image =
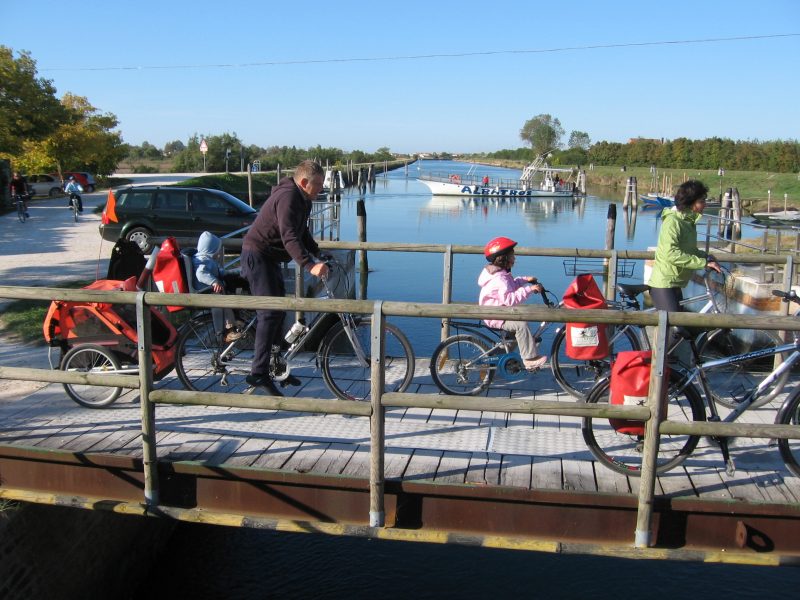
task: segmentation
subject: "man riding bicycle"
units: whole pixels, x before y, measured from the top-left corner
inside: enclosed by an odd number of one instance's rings
[[[64,189],[64,192],[69,195],[69,199],[68,208],[72,208],[73,202],[77,202],[77,207],[78,213],[82,213],[83,209],[82,200],[80,195],[83,191],[82,186],[75,180],[74,176],[69,176],[67,183]]]
[[[29,215],[26,202],[25,200],[28,196],[27,182],[16,170],[13,174],[10,184],[11,194],[15,201],[21,199],[22,201],[25,218],[29,218]]]

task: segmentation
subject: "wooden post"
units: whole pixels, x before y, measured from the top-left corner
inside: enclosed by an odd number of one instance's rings
[[[730,210],[732,194],[732,188],[728,188],[723,196],[719,213],[719,218],[718,235],[724,239],[729,239],[728,231],[729,227]]]
[[[733,188],[732,203],[732,216],[733,220],[732,227],[732,239],[741,239],[741,231],[742,209],[741,199],[737,188]]]
[[[356,213],[357,217],[357,234],[359,242],[367,242],[367,216],[365,206],[364,198],[359,198],[357,201],[357,209]],[[358,270],[363,273],[368,272],[368,258],[365,250],[358,250]]]
[[[662,398],[666,395],[669,382],[665,380],[665,373],[667,342],[669,335],[668,312],[659,310],[659,323],[657,331],[656,342],[653,347],[648,400],[651,416],[646,423],[642,466],[638,499],[638,509],[634,545],[638,548],[646,548],[652,545],[652,536],[651,527],[656,478],[656,472],[659,442],[659,427],[666,411]]]
[[[606,295],[606,299],[610,300],[614,300],[616,291],[616,286],[618,266],[618,252],[613,249],[611,256],[608,260]]]
[[[253,206],[252,179],[252,172],[251,165],[249,162],[247,165],[247,170],[248,192],[248,198],[249,204],[252,208]]]
[[[626,187],[623,200],[623,208],[628,208],[629,204],[629,198],[630,182],[630,178],[629,176],[626,180]]]
[[[442,304],[450,304],[452,299],[452,282],[453,256],[452,245],[448,243],[444,255],[444,270],[443,277],[442,300]],[[443,318],[442,321],[441,341],[444,341],[449,335],[449,318]]]
[[[145,302],[145,292],[139,292],[136,297],[137,341],[139,372],[140,411],[142,424],[143,465],[145,484],[144,488],[145,504],[150,507],[158,505],[159,501],[159,488],[157,466],[157,456],[154,406],[150,400],[149,395],[153,384],[152,361],[151,319],[149,307]]]
[[[634,208],[638,208],[638,185],[636,176],[632,176],[631,179],[632,188],[631,197],[632,205]]]
[[[279,162],[276,167],[276,182],[279,183],[281,179],[281,166]]]
[[[385,417],[385,410],[381,402],[385,377],[383,360],[385,343],[384,324],[384,316],[382,312],[382,301],[376,301],[374,307],[372,318],[371,361],[371,397],[372,413],[370,419],[370,503],[369,522],[371,527],[383,527],[385,523],[384,494],[384,475]]]
[[[605,243],[605,250],[614,250],[615,238],[616,216],[616,204],[609,204],[607,212],[607,225]],[[606,267],[607,281],[611,280],[609,268],[610,267],[608,258],[604,260],[604,262]],[[617,268],[615,264],[613,268]]]
[[[771,198],[771,190],[768,190],[767,206],[767,210],[768,214],[770,212]]]

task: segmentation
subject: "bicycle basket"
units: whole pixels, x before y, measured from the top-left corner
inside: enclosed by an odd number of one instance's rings
[[[563,264],[565,274],[569,276],[574,276],[582,274],[606,275],[608,270],[606,259],[598,258],[581,258],[576,257],[569,259],[564,259]],[[636,261],[625,259],[618,259],[616,273],[617,278],[633,278]]]

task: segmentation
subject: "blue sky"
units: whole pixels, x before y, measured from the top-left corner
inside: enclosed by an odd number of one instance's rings
[[[586,131],[592,140],[627,141],[630,137],[666,138],[799,139],[800,36],[693,43],[639,44],[800,33],[800,4],[797,0],[727,1],[511,1],[299,2],[209,2],[205,0],[74,1],[4,0],[1,45],[32,52],[41,76],[52,79],[60,95],[68,91],[88,98],[95,107],[118,116],[124,140],[134,144],[185,141],[193,134],[236,133],[246,144],[312,146],[317,145],[372,151],[384,145],[398,152],[439,151],[488,151],[522,146],[518,132],[527,119],[546,112],[559,119],[566,132]]]

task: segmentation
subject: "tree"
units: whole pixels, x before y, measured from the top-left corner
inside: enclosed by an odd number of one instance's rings
[[[18,158],[19,167],[32,171],[54,169],[60,172],[74,170],[89,170],[101,175],[107,175],[113,172],[128,150],[123,143],[119,132],[112,131],[118,124],[116,116],[110,113],[101,113],[83,97],[66,93],[60,102],[67,113],[67,122],[60,125],[49,135],[40,140],[24,140],[22,147],[22,153]]]
[[[5,46],[0,46],[0,153],[12,158],[20,152],[24,141],[43,139],[62,123],[67,120],[67,111],[55,96],[56,90],[51,81],[43,78],[37,78],[36,63],[27,52],[18,52],[18,58],[14,59],[13,50]]]
[[[591,144],[590,138],[588,133],[580,131],[572,131],[569,138],[568,144],[568,148],[572,149],[577,148],[584,150],[588,150]]]
[[[178,153],[183,151],[186,147],[181,141],[175,140],[164,145],[163,154],[166,156],[171,156]]]
[[[562,138],[564,134],[564,130],[559,120],[548,114],[541,114],[527,121],[520,131],[520,138],[529,143],[537,155],[544,154],[560,147]]]

